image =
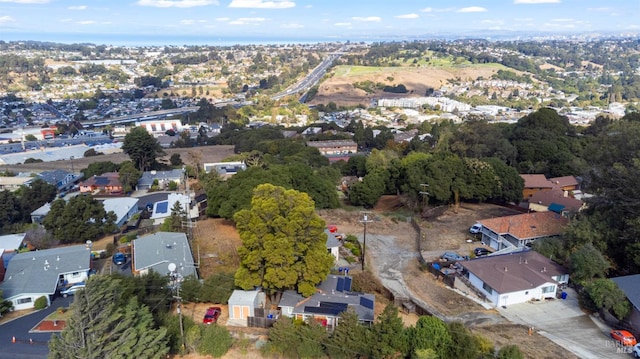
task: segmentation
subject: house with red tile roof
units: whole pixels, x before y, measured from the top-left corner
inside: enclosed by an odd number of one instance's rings
[[[478,221],[482,226],[482,242],[490,246],[498,251],[507,248],[520,248],[524,247],[538,239],[550,237],[559,236],[568,223],[568,220],[557,213],[548,211],[550,212],[534,212],[510,216],[500,217],[482,220]]]
[[[486,296],[488,300],[496,306],[505,306],[535,300],[543,300],[547,298],[555,298],[560,285],[569,282],[569,271],[546,257],[532,250],[525,250],[508,254],[487,256],[467,261],[459,262],[463,267],[463,274],[473,286]]]
[[[525,201],[529,199],[534,193],[541,191],[550,190],[554,187],[553,183],[548,180],[543,174],[520,174],[521,178],[524,180],[523,197]]]

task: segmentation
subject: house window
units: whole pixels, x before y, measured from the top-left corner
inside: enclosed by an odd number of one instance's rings
[[[556,291],[555,286],[546,286],[548,287],[543,287],[542,289],[542,293],[551,293]]]
[[[73,272],[72,275],[73,279],[74,278],[80,277],[80,272]]]
[[[21,298],[17,300],[17,304],[21,304],[30,303],[32,302],[32,298],[30,297],[26,298]]]
[[[491,294],[493,293],[493,289],[487,284],[483,282],[483,288],[487,293]]]

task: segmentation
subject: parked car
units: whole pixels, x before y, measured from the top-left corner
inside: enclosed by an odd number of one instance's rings
[[[640,344],[636,344],[633,348],[632,353],[633,353],[635,358],[640,358]]]
[[[625,330],[615,330],[615,329],[610,332],[611,337],[616,341],[622,345],[625,346],[635,346],[637,343],[636,338],[629,332]]]
[[[206,324],[217,323],[217,321],[221,313],[221,308],[219,307],[209,307],[206,312],[203,319],[203,323]]]
[[[474,225],[470,227],[469,232],[472,234],[476,234],[480,233],[482,229],[482,225],[480,224],[474,224]]]
[[[85,283],[79,283],[74,285],[73,285],[70,287],[61,291],[60,294],[65,298],[69,296],[70,295],[74,295],[77,291],[82,290],[85,288]]]
[[[446,252],[440,257],[443,259],[449,261],[462,261],[468,259],[454,252]]]
[[[117,252],[113,255],[112,261],[113,259],[113,263],[117,265],[121,265],[125,263],[126,261],[126,256],[123,254],[125,253]]]
[[[487,255],[492,253],[491,251],[486,248],[482,247],[479,247],[474,249],[474,253],[476,257],[486,256]]]

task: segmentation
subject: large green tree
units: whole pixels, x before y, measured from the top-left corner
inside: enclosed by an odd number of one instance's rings
[[[139,304],[136,297],[131,297],[124,306],[118,305],[117,301],[121,293],[120,280],[109,276],[94,276],[87,281],[86,288],[76,294],[70,309],[72,313],[64,330],[58,335],[53,336],[49,345],[49,358],[53,359],[72,358],[164,358],[169,351],[166,329],[155,327],[152,314],[146,306]]]
[[[56,186],[50,184],[39,178],[32,181],[30,185],[21,186],[17,193],[20,198],[20,201],[23,213],[23,221],[28,222],[30,221],[30,213],[37,209],[46,203],[51,202],[56,196],[57,191]]]
[[[71,198],[68,202],[62,199],[58,199],[52,203],[50,211],[44,219],[43,224],[46,229],[52,233],[54,238],[58,240],[62,243],[83,243],[89,240],[93,240],[105,234],[112,232],[115,228],[116,215],[112,212],[106,212],[102,203],[87,195],[81,195]]]
[[[125,136],[122,148],[125,154],[129,155],[138,170],[145,171],[151,169],[155,163],[158,156],[164,155],[164,152],[157,140],[144,128],[139,126],[131,129],[131,131]]]
[[[430,316],[421,316],[414,327],[410,328],[409,333],[409,342],[412,344],[410,348],[412,357],[415,357],[417,350],[424,349],[431,349],[435,351],[436,358],[445,359],[449,358],[450,347],[454,345],[446,325],[443,321],[438,318]]]
[[[123,186],[123,191],[126,193],[132,192],[136,188],[138,181],[142,176],[142,172],[138,169],[137,169],[132,161],[126,161],[121,163],[118,170],[119,178],[120,181]]]
[[[244,289],[251,289],[259,285],[271,295],[290,289],[295,289],[307,297],[315,292],[315,286],[325,279],[333,263],[333,258],[326,250],[325,222],[316,214],[313,200],[305,193],[269,184],[261,184],[254,189],[250,209],[240,210],[234,217],[243,244],[238,251],[241,262],[235,276],[237,285]]]

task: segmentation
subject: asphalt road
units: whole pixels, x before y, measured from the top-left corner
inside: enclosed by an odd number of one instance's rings
[[[51,306],[45,309],[16,319],[0,325],[0,359],[21,359],[46,358],[49,352],[48,343],[53,333],[29,333],[40,321],[60,307],[68,307],[73,300],[73,297],[64,298],[60,297],[56,297],[53,301]],[[12,343],[12,337],[16,337],[16,343]],[[29,343],[31,338],[34,344]]]

